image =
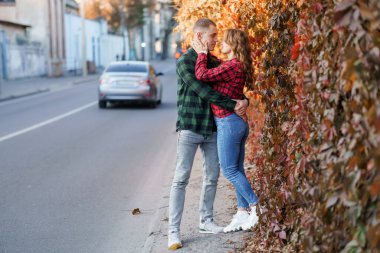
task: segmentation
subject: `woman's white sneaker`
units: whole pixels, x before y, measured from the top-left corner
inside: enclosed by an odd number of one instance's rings
[[[256,210],[256,206],[252,207],[249,215],[248,220],[245,224],[242,225],[242,229],[245,231],[250,229],[254,227],[258,222],[259,221],[259,217],[257,215]]]
[[[249,215],[247,211],[236,211],[238,212],[234,215],[232,220],[230,224],[223,229],[223,230],[225,233],[237,231],[241,230],[243,225],[247,223],[249,218]]]

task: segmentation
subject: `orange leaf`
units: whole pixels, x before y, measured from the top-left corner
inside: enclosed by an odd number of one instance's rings
[[[380,176],[377,176],[372,183],[369,188],[370,193],[373,198],[376,198],[380,193]]]

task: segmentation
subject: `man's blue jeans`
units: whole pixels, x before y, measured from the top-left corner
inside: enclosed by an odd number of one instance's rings
[[[213,205],[215,197],[220,170],[217,150],[216,133],[208,136],[200,135],[188,130],[182,130],[178,132],[177,147],[177,155],[176,166],[170,194],[169,207],[169,232],[179,231],[184,206],[186,187],[189,181],[191,171],[195,155],[198,147],[201,149],[203,157],[203,186],[201,191],[201,195],[199,208],[200,214],[200,221],[202,222],[209,219],[213,219]]]
[[[237,197],[237,208],[247,208],[251,205],[257,204],[258,198],[254,192],[245,174],[244,168],[245,146],[249,131],[248,125],[235,113],[223,118],[214,117],[217,125],[217,138],[218,154],[224,176],[234,185]]]

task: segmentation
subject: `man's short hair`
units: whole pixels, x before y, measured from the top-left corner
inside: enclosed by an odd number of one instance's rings
[[[193,27],[193,31],[194,31],[199,28],[204,29],[206,29],[210,27],[211,26],[215,26],[216,28],[216,24],[211,20],[207,18],[202,18],[198,20],[197,20],[194,25]]]

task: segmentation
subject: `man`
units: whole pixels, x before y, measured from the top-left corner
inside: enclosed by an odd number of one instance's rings
[[[222,95],[215,91],[208,85],[197,80],[195,76],[195,66],[197,58],[197,54],[192,47],[186,53],[179,58],[176,69],[178,82],[178,110],[177,129],[178,133],[176,166],[170,194],[169,207],[169,221],[168,248],[174,250],[182,247],[180,236],[180,224],[184,207],[185,193],[185,189],[188,183],[196,150],[200,146],[203,157],[203,183],[200,202],[200,223],[199,227],[201,233],[218,233],[223,231],[223,228],[216,225],[213,219],[213,205],[215,197],[218,179],[220,170],[217,152],[216,135],[216,128],[210,105],[212,103],[235,112],[240,115],[244,115],[248,104],[247,100],[234,101],[229,98]],[[215,23],[208,19],[199,19],[193,27],[194,35],[204,43],[208,45],[209,50],[213,50],[217,42],[217,29]],[[216,58],[209,55],[209,68],[215,67],[220,64]]]

